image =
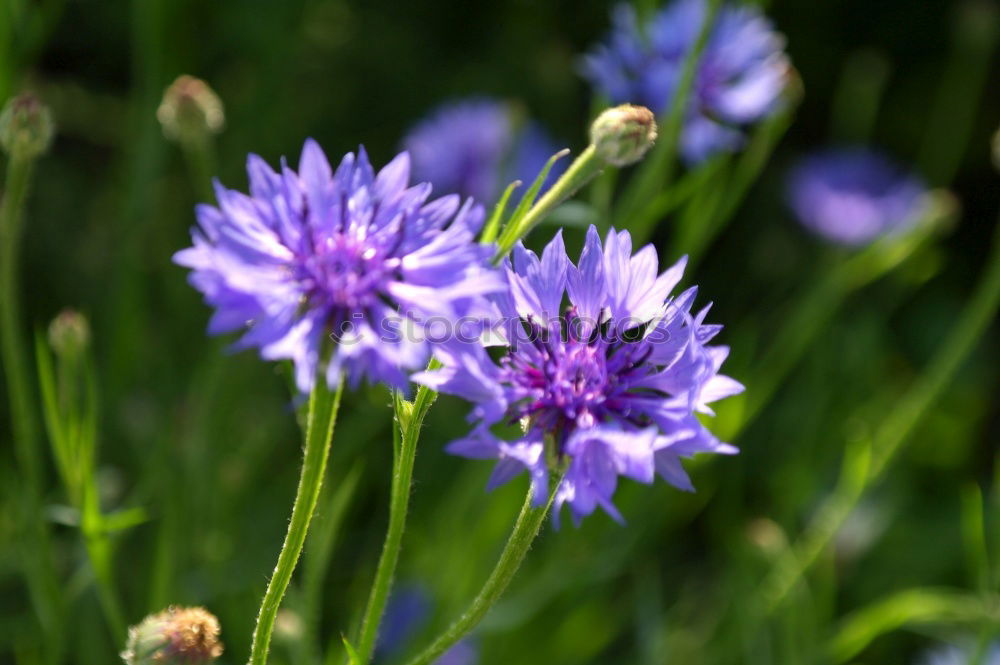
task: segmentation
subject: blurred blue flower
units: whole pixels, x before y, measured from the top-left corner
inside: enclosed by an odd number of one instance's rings
[[[560,231],[544,250],[541,259],[519,244],[505,267],[511,290],[496,299],[506,327],[501,333],[508,349],[497,364],[483,347],[471,344],[436,347],[443,369],[414,375],[414,381],[474,402],[472,433],[448,445],[449,452],[471,458],[500,459],[489,483],[491,489],[526,469],[531,476],[536,503],[546,501],[549,470],[555,467],[567,469],[555,498],[557,519],[561,505],[568,502],[575,522],[600,506],[617,520],[622,519],[611,500],[620,474],[648,484],[657,472],[668,482],[684,490],[694,490],[679,460],[698,452],[735,453],[736,449],[717,440],[701,423],[696,414],[712,414],[709,403],[743,391],[743,385],[717,372],[728,354],[728,347],[707,345],[722,327],[703,323],[709,308],[690,314],[697,289],[692,287],[672,299],[669,295],[683,275],[685,258],[658,276],[657,253],[649,244],[633,256],[629,232],[608,232],[603,249],[596,228],[591,225],[579,263],[574,266],[567,257]],[[490,427],[502,423],[524,425],[523,435],[511,442],[500,438]],[[563,294],[568,295],[570,306],[562,311]]]
[[[963,649],[952,645],[935,649],[924,654],[922,658],[918,661],[919,665],[966,665],[972,661],[973,649]],[[1000,644],[993,644],[980,662],[983,665],[1000,665]]]
[[[429,617],[432,605],[430,595],[420,586],[401,586],[393,592],[387,605],[379,629],[376,647],[376,654],[393,653],[404,647],[426,623]]]
[[[403,141],[403,146],[411,155],[415,178],[429,182],[439,191],[469,196],[486,203],[494,203],[509,182],[519,179],[529,186],[547,161],[558,149],[537,123],[517,123],[509,104],[488,98],[473,98],[444,104],[413,128]],[[564,167],[558,162],[546,180],[546,184],[552,183]]]
[[[780,108],[790,64],[784,50],[784,39],[757,8],[748,6],[723,6],[719,11],[698,65],[681,136],[681,152],[688,162],[697,163],[717,153],[737,151],[744,142],[743,127],[760,120]],[[616,7],[612,16],[613,28],[606,41],[583,59],[583,75],[614,103],[634,103],[647,106],[659,115],[668,109],[681,79],[684,59],[694,47],[706,13],[706,0],[675,0],[640,26],[634,8],[623,4]]]
[[[460,641],[450,648],[436,660],[434,665],[475,665],[479,660],[479,651],[472,639],[467,638]]]
[[[472,242],[485,217],[481,207],[452,194],[427,203],[431,185],[409,186],[409,157],[402,152],[376,175],[362,147],[356,155],[348,153],[334,172],[319,145],[309,139],[303,149],[297,173],[285,165],[276,173],[256,154],[248,158],[250,196],[215,184],[218,206],[200,205],[197,209],[198,226],[192,230],[193,246],[174,255],[176,262],[193,270],[188,280],[216,310],[208,326],[211,335],[249,329],[235,345],[239,349],[257,347],[266,360],[289,359],[294,363],[297,388],[310,391],[318,371],[325,370],[328,385],[335,386],[343,372],[353,386],[363,378],[399,387],[406,386],[406,371],[425,365],[430,347],[420,330],[432,316],[450,320],[474,310],[484,294],[505,288],[501,274],[487,266],[493,250]]]
[[[377,661],[384,656],[391,656],[403,650],[417,633],[427,624],[430,617],[433,603],[430,596],[425,589],[419,586],[402,586],[391,596],[380,626],[376,652]],[[474,665],[478,660],[478,651],[472,639],[467,638],[458,642],[435,661],[435,665]]]
[[[791,172],[788,179],[788,203],[800,222],[809,229],[829,241],[848,246],[863,245],[885,235],[905,230],[918,221],[926,204],[926,188],[920,180],[880,154],[864,148],[828,149],[805,158]]]

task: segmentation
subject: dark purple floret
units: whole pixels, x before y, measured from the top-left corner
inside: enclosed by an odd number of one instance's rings
[[[487,264],[493,250],[473,242],[485,215],[481,207],[452,195],[427,202],[432,188],[427,183],[409,187],[409,155],[402,153],[376,175],[363,149],[345,156],[334,172],[318,144],[309,139],[304,146],[297,173],[283,163],[279,173],[254,154],[248,158],[250,196],[215,183],[218,206],[202,205],[197,208],[198,226],[192,231],[193,247],[177,253],[174,261],[193,270],[189,279],[215,310],[208,329],[211,334],[245,331],[236,348],[258,347],[265,360],[289,359],[294,362],[297,387],[309,392],[318,373],[323,371],[331,388],[345,375],[353,386],[363,379],[405,388],[408,371],[424,366],[431,351],[424,326],[432,318],[451,320],[474,313],[487,304],[484,296],[504,287],[503,278]]]
[[[698,452],[735,453],[736,449],[717,440],[701,423],[695,413],[712,414],[709,403],[741,391],[743,386],[718,372],[729,351],[726,347],[707,345],[722,327],[703,323],[708,309],[690,313],[697,289],[691,288],[672,298],[670,294],[682,277],[685,260],[658,275],[656,250],[648,245],[633,256],[629,232],[610,231],[603,246],[595,228],[591,227],[577,266],[567,259],[560,232],[539,257],[519,245],[505,268],[511,291],[494,298],[506,324],[502,357],[496,363],[486,348],[470,344],[436,348],[444,369],[415,375],[414,380],[446,393],[461,396],[476,404],[469,418],[476,424],[469,436],[449,444],[449,452],[469,457],[499,460],[489,485],[504,483],[524,469],[531,474],[536,502],[545,500],[550,470],[565,471],[555,499],[557,507],[568,502],[575,520],[591,513],[598,505],[620,520],[611,500],[620,474],[648,484],[657,474],[681,489],[694,489],[679,461]],[[521,425],[524,435],[511,441],[496,435],[494,425]]]
[[[826,150],[806,158],[790,173],[788,181],[788,202],[800,222],[811,231],[834,243],[851,246],[863,245],[885,235],[905,231],[919,220],[926,205],[926,188],[920,180],[880,154],[864,148]]]

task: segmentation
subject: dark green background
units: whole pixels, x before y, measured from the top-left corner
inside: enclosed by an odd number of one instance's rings
[[[142,505],[152,518],[118,538],[118,579],[130,623],[170,603],[204,604],[221,618],[229,663],[243,662],[256,609],[286,526],[300,455],[299,436],[283,376],[250,353],[232,356],[203,333],[209,312],[169,257],[187,243],[196,196],[178,148],[164,140],[154,114],[164,87],[182,72],[205,78],[225,102],[227,127],[217,142],[219,177],[242,189],[245,153],[296,159],[304,138],[314,136],[334,159],[363,142],[377,165],[390,160],[407,128],[438,102],[465,95],[489,94],[517,101],[574,151],[583,147],[591,102],[588,87],[577,74],[578,57],[607,30],[609,5],[603,2],[401,2],[136,0],[8,3],[23,10],[0,64],[0,98],[21,87],[35,90],[53,107],[60,132],[50,154],[40,162],[27,215],[22,276],[26,318],[42,327],[64,306],[78,307],[91,316],[102,396],[100,475],[106,509]],[[990,494],[1000,430],[998,343],[995,328],[848,526],[861,544],[853,550],[846,538],[810,578],[812,593],[802,593],[760,633],[741,636],[732,623],[772,561],[751,539],[767,518],[792,539],[836,479],[846,436],[873,426],[916,376],[970,294],[996,220],[1000,189],[989,159],[989,138],[1000,122],[1000,70],[994,57],[983,97],[956,100],[956,108],[972,108],[971,133],[964,138],[957,122],[934,129],[931,112],[954,50],[977,40],[954,25],[967,2],[774,2],[766,9],[783,33],[806,90],[796,121],[737,216],[687,283],[701,284],[701,299],[716,301],[711,320],[727,324],[720,340],[734,346],[730,372],[755,390],[747,368],[760,341],[782,325],[790,297],[828,251],[797,227],[782,204],[783,175],[796,156],[833,141],[831,108],[846,60],[861,49],[873,50],[890,71],[871,140],[908,164],[919,159],[932,185],[951,187],[963,207],[962,221],[933,248],[850,299],[755,425],[738,440],[742,455],[690,464],[698,493],[686,496],[661,482],[650,488],[624,482],[617,500],[629,524],[622,528],[600,513],[577,528],[547,529],[506,598],[477,633],[484,663],[812,663],[844,614],[893,592],[915,586],[972,587],[959,532],[961,490],[977,482]],[[425,585],[436,597],[431,625],[440,626],[470,598],[492,565],[527,484],[523,478],[489,496],[483,491],[489,464],[448,457],[441,446],[463,430],[464,404],[444,398],[431,412],[418,455],[410,521],[397,580]],[[331,487],[354,468],[361,474],[323,586],[322,640],[333,645],[350,629],[369,585],[386,520],[391,450],[388,395],[378,388],[348,397],[333,446]],[[123,637],[112,643],[86,575],[86,561],[74,530],[57,526],[58,560],[75,608],[66,641],[71,663],[113,663]],[[0,661],[12,640],[35,629],[13,556],[0,544]],[[904,663],[938,638],[968,633],[944,622],[880,637],[858,663]],[[310,662],[292,637],[277,635],[273,662]],[[954,178],[927,142],[931,131],[962,158]],[[15,472],[3,425],[2,473]],[[51,472],[47,502],[65,502]],[[177,517],[178,531],[161,532],[167,514]],[[0,543],[11,530],[0,518]]]

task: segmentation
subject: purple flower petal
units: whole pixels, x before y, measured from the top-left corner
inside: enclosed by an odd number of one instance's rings
[[[283,164],[280,175],[257,156],[247,158],[251,196],[215,185],[218,206],[200,205],[196,210],[199,226],[192,230],[193,247],[177,253],[174,261],[193,270],[189,280],[215,310],[208,330],[215,334],[249,328],[237,344],[238,348],[258,347],[264,359],[289,359],[294,363],[297,387],[305,393],[321,371],[333,387],[344,373],[352,386],[364,380],[405,388],[408,373],[423,366],[431,351],[429,320],[436,316],[450,323],[459,316],[490,309],[487,295],[507,288],[503,276],[489,265],[492,249],[475,244],[473,236],[485,213],[470,200],[459,210],[456,196],[429,203],[430,185],[409,186],[409,156],[401,153],[376,175],[364,150],[345,156],[334,172],[318,144],[310,139],[304,145],[297,173]],[[336,341],[327,359],[319,357],[327,336]]]

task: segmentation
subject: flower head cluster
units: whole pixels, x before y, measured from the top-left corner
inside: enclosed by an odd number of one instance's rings
[[[203,80],[187,75],[181,75],[166,89],[161,103],[157,110],[157,117],[167,138],[182,141],[202,139],[209,135],[221,132],[225,124],[225,117],[223,103],[213,89]]]
[[[197,210],[199,225],[193,231],[193,246],[176,254],[175,261],[193,270],[189,280],[215,309],[208,329],[215,334],[248,329],[236,348],[258,347],[264,359],[292,359],[299,390],[309,391],[318,372],[325,368],[327,382],[333,387],[344,373],[354,385],[363,378],[399,387],[407,385],[406,371],[423,366],[429,354],[425,325],[435,317],[451,320],[475,310],[485,294],[504,288],[503,278],[487,264],[493,250],[472,242],[485,216],[481,208],[452,194],[429,202],[430,184],[409,187],[410,160],[404,152],[376,174],[363,150],[345,156],[334,172],[319,146],[310,139],[304,146],[297,173],[284,164],[278,173],[253,154],[248,161],[250,196],[216,185],[217,207],[202,204]]]
[[[0,148],[10,156],[15,156],[33,158],[47,151],[53,140],[54,128],[51,111],[34,94],[26,93],[12,98],[5,104],[0,114]]]
[[[430,183],[439,191],[456,193],[485,202],[493,202],[511,181],[518,179],[531,184],[546,162],[557,150],[552,141],[535,122],[518,123],[510,106],[503,102],[487,98],[474,98],[442,105],[414,127],[404,140],[403,145],[412,157],[414,176]],[[545,182],[553,182],[561,165],[557,163]]]
[[[625,104],[603,111],[591,125],[591,143],[599,156],[607,163],[619,167],[631,165],[642,159],[645,154],[651,149],[657,137],[658,130],[654,115],[648,108],[629,104]]]
[[[788,180],[788,202],[799,221],[811,231],[834,243],[851,246],[866,244],[884,235],[905,230],[918,221],[926,205],[926,189],[922,182],[880,154],[866,149],[854,148],[828,150],[805,158],[791,173]]]
[[[698,162],[716,153],[736,151],[743,143],[743,127],[767,116],[779,108],[790,65],[784,50],[784,39],[760,11],[748,6],[724,6],[718,13],[699,61],[689,101],[681,142],[682,153],[689,162]],[[612,31],[607,40],[584,59],[583,74],[614,103],[632,102],[646,106],[658,114],[665,111],[678,91],[685,59],[695,46],[707,12],[706,0],[676,0],[641,26],[632,7],[620,4],[614,11]]]
[[[126,649],[121,656],[128,665],[198,665],[214,661],[223,653],[223,645],[219,640],[220,624],[214,615],[199,607],[184,608],[171,607],[164,611],[147,617],[139,624],[130,629]]]
[[[670,297],[685,268],[684,259],[659,275],[656,251],[650,244],[633,255],[630,234],[611,230],[603,245],[595,228],[591,226],[578,265],[570,263],[559,233],[539,257],[519,245],[505,268],[511,290],[496,299],[508,326],[504,333],[508,348],[497,363],[485,348],[469,345],[436,348],[443,369],[415,375],[414,380],[446,393],[462,396],[476,404],[470,417],[476,424],[471,434],[448,445],[450,452],[468,457],[499,459],[489,485],[503,483],[524,469],[531,475],[536,502],[546,501],[549,470],[565,470],[555,498],[557,508],[567,502],[576,520],[600,508],[621,519],[611,500],[620,474],[649,484],[657,473],[679,489],[693,489],[679,459],[701,452],[734,453],[734,448],[717,440],[701,423],[696,414],[712,414],[709,403],[741,391],[743,386],[718,372],[729,349],[708,344],[722,327],[704,323],[708,307],[692,314],[696,287]],[[502,438],[492,431],[500,424],[521,425],[523,433],[513,441]]]

